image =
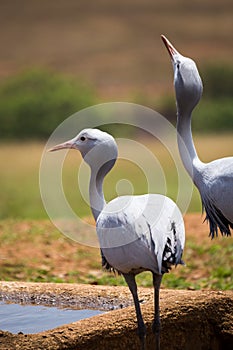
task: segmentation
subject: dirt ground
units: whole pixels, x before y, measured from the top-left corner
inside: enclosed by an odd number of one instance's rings
[[[20,267],[11,277],[12,282],[0,282],[0,299],[26,303],[52,304],[57,306],[82,307],[100,308],[111,312],[88,319],[83,320],[48,331],[36,334],[18,334],[14,335],[8,332],[0,332],[0,350],[27,349],[78,349],[82,350],[109,349],[139,349],[134,309],[131,296],[127,287],[115,286],[105,286],[76,283],[24,283],[29,274],[24,268],[24,264],[29,265],[31,275],[35,274],[36,268],[61,278],[65,282],[69,271],[79,270],[79,277],[92,273],[95,278],[106,273],[101,271],[98,249],[82,246],[57,233],[49,222],[34,222],[24,221],[5,224],[0,225],[0,235],[6,234],[1,247],[1,270],[11,261],[11,266]],[[232,350],[233,338],[233,291],[207,290],[183,290],[167,289],[163,286],[160,297],[161,303],[161,318],[162,324],[161,349],[178,350]],[[210,265],[210,256],[204,255],[200,248],[205,246],[207,251],[216,245],[216,241],[211,241],[208,235],[208,225],[202,223],[200,214],[188,214],[185,218],[187,241],[186,258],[190,258],[189,253],[193,244],[198,244],[195,254],[195,266],[185,278],[195,281],[206,276],[213,268],[213,257]],[[153,318],[153,289],[140,287],[139,296],[142,301],[142,311],[147,327],[147,350],[152,349],[154,337],[151,331],[151,326]],[[17,243],[17,250],[15,238],[6,231],[6,226],[10,232],[15,232],[20,239]],[[219,237],[218,242],[221,250],[221,242],[232,242],[232,237],[226,239]],[[225,255],[221,252],[217,251],[217,255]]]
[[[63,235],[55,229],[52,223],[48,221],[25,221],[10,221],[0,222],[0,238],[1,242],[0,251],[0,280],[16,281],[45,282],[58,282],[100,284],[122,284],[122,278],[107,273],[101,269],[101,265],[99,249],[79,244]],[[186,236],[186,243],[183,258],[186,264],[186,267],[179,266],[163,278],[162,288],[177,288],[177,285],[174,286],[165,279],[174,276],[174,280],[180,278],[187,284],[180,287],[195,289],[203,288],[208,289],[229,289],[231,285],[233,276],[232,273],[233,268],[232,251],[233,246],[232,237],[222,237],[212,240],[208,237],[208,225],[202,222],[204,217],[199,213],[188,214],[185,216]],[[148,286],[145,281],[144,277],[140,280],[141,286]],[[84,234],[88,234],[88,228],[86,228]],[[92,220],[88,218],[89,224]],[[221,278],[221,285],[218,284]],[[224,286],[228,284],[228,288]]]
[[[34,334],[20,334],[14,335],[8,332],[0,331],[0,350],[27,349],[75,349],[86,350],[123,349],[140,349],[136,330],[135,311],[132,305],[131,297],[127,287],[94,286],[71,284],[0,282],[0,291],[2,299],[20,300],[26,302],[30,301],[53,303],[55,299],[58,304],[84,305],[85,303],[97,307],[102,307],[106,310],[117,309],[104,314],[59,327],[52,330]],[[188,350],[228,350],[232,349],[233,339],[233,292],[209,291],[162,290],[160,300],[162,329],[161,340],[161,349]],[[151,329],[153,317],[153,290],[149,288],[140,288],[140,297],[142,301],[142,310],[147,329],[147,349],[153,349],[154,338]]]

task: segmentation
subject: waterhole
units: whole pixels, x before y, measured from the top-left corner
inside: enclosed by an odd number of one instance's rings
[[[1,301],[0,304],[0,329],[4,331],[8,331],[14,334],[17,334],[21,332],[25,334],[31,334],[36,333],[55,328],[56,327],[83,319],[87,318],[104,313],[103,311],[90,309],[79,309],[79,310],[64,308],[60,308],[52,306],[37,305],[33,305],[12,303],[8,303]]]

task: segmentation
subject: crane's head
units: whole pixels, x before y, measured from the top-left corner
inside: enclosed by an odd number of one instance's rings
[[[83,129],[77,136],[70,140],[63,143],[56,145],[48,151],[55,151],[63,149],[74,149],[79,150],[83,158],[88,165],[93,169],[99,170],[104,166],[109,171],[112,167],[116,161],[118,152],[117,145],[113,137],[109,134],[98,129]]]
[[[203,89],[202,81],[199,74],[197,67],[195,63],[192,59],[182,56],[174,47],[165,36],[161,35],[162,39],[167,49],[172,61],[174,72],[174,83],[177,103],[178,115],[181,116],[188,114],[188,116],[199,101],[201,97]]]

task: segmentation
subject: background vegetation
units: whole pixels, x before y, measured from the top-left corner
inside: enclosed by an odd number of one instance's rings
[[[231,0],[207,0],[188,3],[183,0],[170,1],[136,0],[134,2],[122,0],[116,1],[99,0],[94,3],[87,3],[83,0],[76,0],[38,3],[27,0],[23,0],[13,5],[12,1],[2,3],[0,41],[4,44],[0,53],[0,138],[22,138],[47,137],[61,121],[80,109],[99,102],[122,101],[139,103],[159,111],[175,123],[175,106],[172,82],[172,69],[168,54],[160,38],[161,33],[165,34],[182,54],[192,57],[197,64],[204,82],[204,92],[203,99],[193,119],[194,130],[205,132],[232,130],[232,87],[233,77],[232,54],[232,17],[233,5]]]
[[[23,72],[13,77],[6,79],[0,86],[0,124],[1,122],[0,135],[1,139],[19,139],[47,138],[62,121],[77,111],[100,102],[94,89],[79,80],[50,71],[43,69],[35,69]],[[228,132],[233,130],[233,66],[223,65],[218,64],[205,68],[202,72],[205,90],[203,99],[194,114],[193,121],[193,130],[204,133],[215,132]],[[157,106],[157,110],[175,125],[176,114],[174,98],[172,94],[164,98],[152,103]],[[134,101],[147,106],[147,99],[142,96],[135,96]],[[114,135],[114,127],[111,127],[111,131]]]
[[[92,105],[97,101],[95,96],[91,88],[82,82],[57,74],[53,72],[40,69],[36,69],[23,72],[7,79],[0,87],[0,121],[1,125],[0,134],[1,139],[32,139],[47,138],[60,123],[67,117],[79,110]]]

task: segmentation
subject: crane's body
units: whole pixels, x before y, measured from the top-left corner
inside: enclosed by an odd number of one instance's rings
[[[109,265],[121,273],[132,273],[136,274],[148,270],[156,274],[160,275],[169,270],[172,264],[176,265],[182,263],[181,258],[185,240],[185,234],[183,218],[176,204],[170,198],[157,194],[150,194],[138,196],[125,196],[119,197],[108,203],[98,217],[96,224],[97,231],[102,251]]]
[[[123,275],[133,296],[138,324],[138,332],[141,343],[141,349],[145,350],[145,340],[146,330],[141,312],[137,291],[135,275],[143,271],[151,271],[153,277],[154,293],[154,320],[152,328],[155,334],[156,349],[160,350],[160,327],[159,304],[159,292],[162,275],[170,270],[172,265],[183,264],[182,257],[185,240],[184,222],[181,212],[172,200],[162,195],[156,194],[149,194],[138,196],[124,196],[118,197],[108,203],[104,200],[103,183],[104,178],[114,165],[117,158],[117,146],[114,138],[110,135],[97,129],[84,129],[73,139],[53,147],[51,151],[67,148],[73,148],[79,150],[91,169],[91,175],[89,188],[90,202],[91,209],[96,222],[96,228],[101,250],[103,267],[116,270]]]
[[[194,61],[189,58],[185,57],[178,52],[165,36],[161,36],[168,51],[172,61],[174,72],[174,83],[176,95],[177,115],[177,128],[179,152],[185,168],[193,180],[199,191],[206,214],[206,218],[209,223],[211,238],[218,234],[218,229],[224,235],[230,235],[233,228],[233,157],[229,157],[218,159],[208,163],[203,163],[198,156],[193,142],[191,128],[191,121],[192,111],[198,103],[202,95],[203,85],[198,70]]]

